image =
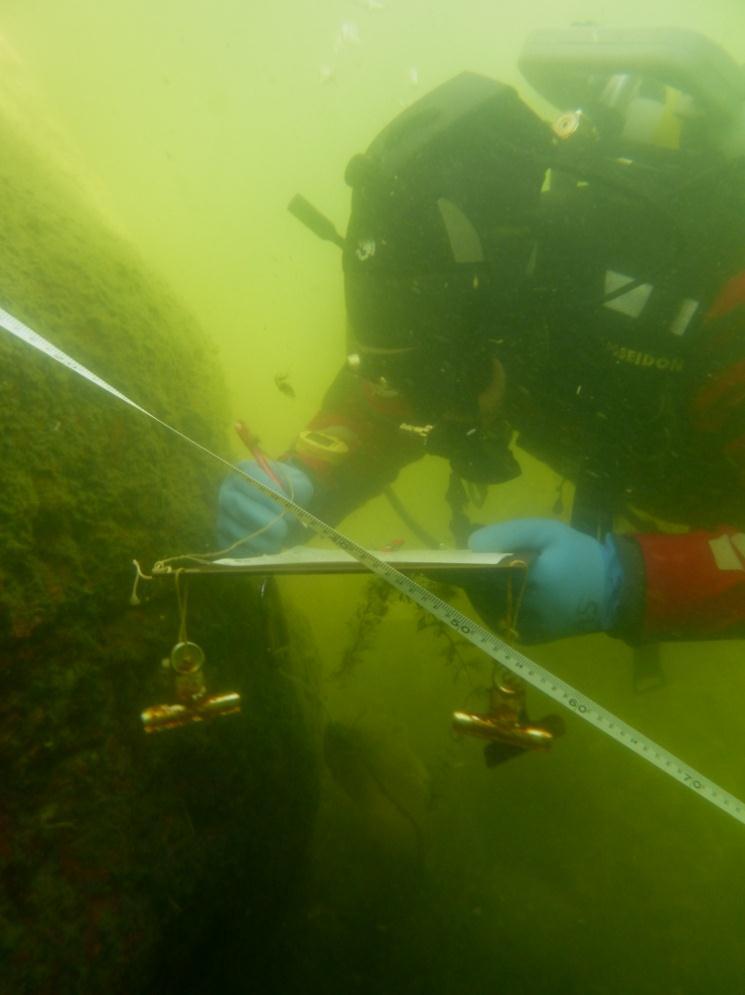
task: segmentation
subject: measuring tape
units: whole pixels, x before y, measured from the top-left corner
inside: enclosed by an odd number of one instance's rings
[[[87,369],[7,312],[0,308],[0,326],[7,331],[135,409],[205,454],[245,478],[251,485],[292,514],[307,527],[330,540],[438,620],[446,624],[496,662],[634,753],[646,760],[741,823],[745,825],[745,804],[734,796],[579,691],[512,647],[463,613],[294,502],[284,494],[256,480],[229,461],[178,430],[129,398]]]

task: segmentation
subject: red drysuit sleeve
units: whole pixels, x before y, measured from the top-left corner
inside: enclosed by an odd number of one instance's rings
[[[745,271],[728,283],[708,313],[703,353],[695,360],[702,373],[691,400],[691,429],[698,444],[721,454],[736,494],[726,495],[728,505],[742,508],[742,512],[729,513],[736,519],[718,528],[673,535],[648,534],[635,536],[643,556],[645,588],[642,631],[645,638],[716,638],[745,636]]]
[[[646,639],[695,639],[745,636],[745,533],[728,528],[718,530],[694,532],[682,535],[649,534],[636,536],[644,559],[645,588],[643,634]]]
[[[316,492],[312,510],[330,523],[336,523],[392,482],[402,467],[420,457],[424,451],[421,442],[402,433],[399,426],[414,417],[407,403],[398,395],[385,395],[372,384],[346,370],[342,370],[327,393],[318,412],[307,427],[339,439],[347,446],[348,454],[338,463],[307,452],[296,442],[289,455],[293,460],[310,474],[314,481]]]

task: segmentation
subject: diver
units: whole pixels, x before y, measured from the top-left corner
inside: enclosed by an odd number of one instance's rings
[[[611,30],[584,26],[532,34],[519,61],[523,74],[560,113],[551,124],[538,117],[510,86],[467,72],[436,88],[397,116],[346,169],[352,211],[345,237],[301,198],[293,210],[313,231],[341,247],[352,354],[327,393],[319,412],[275,466],[298,502],[332,524],[391,483],[403,466],[427,453],[450,460],[454,480],[488,487],[520,474],[512,445],[532,454],[574,485],[570,524],[548,517],[490,523],[458,537],[476,551],[530,551],[533,555],[516,625],[520,640],[530,643],[602,631],[633,642],[745,636],[745,74],[725,52],[702,36],[678,30]],[[245,555],[273,551],[302,540],[303,528],[235,474],[220,488],[218,530],[224,545],[256,532],[239,550]],[[257,462],[246,462],[250,475],[270,481]]]

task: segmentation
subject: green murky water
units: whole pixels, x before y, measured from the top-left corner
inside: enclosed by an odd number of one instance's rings
[[[479,743],[451,737],[451,712],[483,703],[491,666],[472,653],[455,660],[435,631],[421,631],[415,609],[396,602],[345,679],[335,677],[366,590],[366,579],[294,578],[281,582],[282,598],[305,613],[322,656],[322,679],[302,691],[328,728],[319,809],[306,873],[264,966],[245,962],[239,924],[228,955],[210,982],[224,992],[477,993],[584,995],[691,995],[740,990],[745,970],[741,909],[745,878],[744,828],[571,715],[566,734],[549,753],[527,755],[494,770],[485,767]],[[519,78],[515,57],[531,29],[593,19],[618,26],[671,24],[705,32],[742,61],[745,50],[745,11],[735,0],[581,3],[528,0],[522,4],[409,0],[251,3],[160,0],[156,3],[28,0],[0,8],[0,111],[144,259],[207,329],[226,377],[230,418],[246,418],[271,454],[278,454],[314,411],[344,354],[343,292],[336,249],[311,237],[284,209],[299,189],[344,228],[348,206],[343,167],[403,105],[465,68],[511,82],[543,114],[545,107]],[[633,687],[630,649],[614,639],[596,636],[534,648],[533,657],[737,795],[745,794],[745,677],[742,642],[669,644],[661,649],[665,686],[640,695]],[[480,520],[551,515],[560,478],[524,453],[522,477],[491,490]],[[432,458],[406,469],[396,487],[400,495],[434,535],[447,539],[446,465]],[[409,534],[383,499],[375,499],[342,524],[355,540],[374,547]],[[540,716],[555,706],[530,691],[529,710]],[[272,810],[271,784],[254,803]]]

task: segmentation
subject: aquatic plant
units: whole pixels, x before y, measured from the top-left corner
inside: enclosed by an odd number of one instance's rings
[[[343,651],[341,661],[333,676],[338,679],[347,678],[374,648],[380,627],[393,603],[406,605],[415,621],[416,632],[428,631],[438,640],[440,660],[454,669],[454,677],[462,676],[473,666],[474,650],[471,644],[459,637],[447,626],[379,577],[374,576],[367,582],[363,598],[357,609],[352,624],[352,639]],[[414,579],[444,601],[452,602],[458,595],[458,589],[451,585],[419,573]]]

